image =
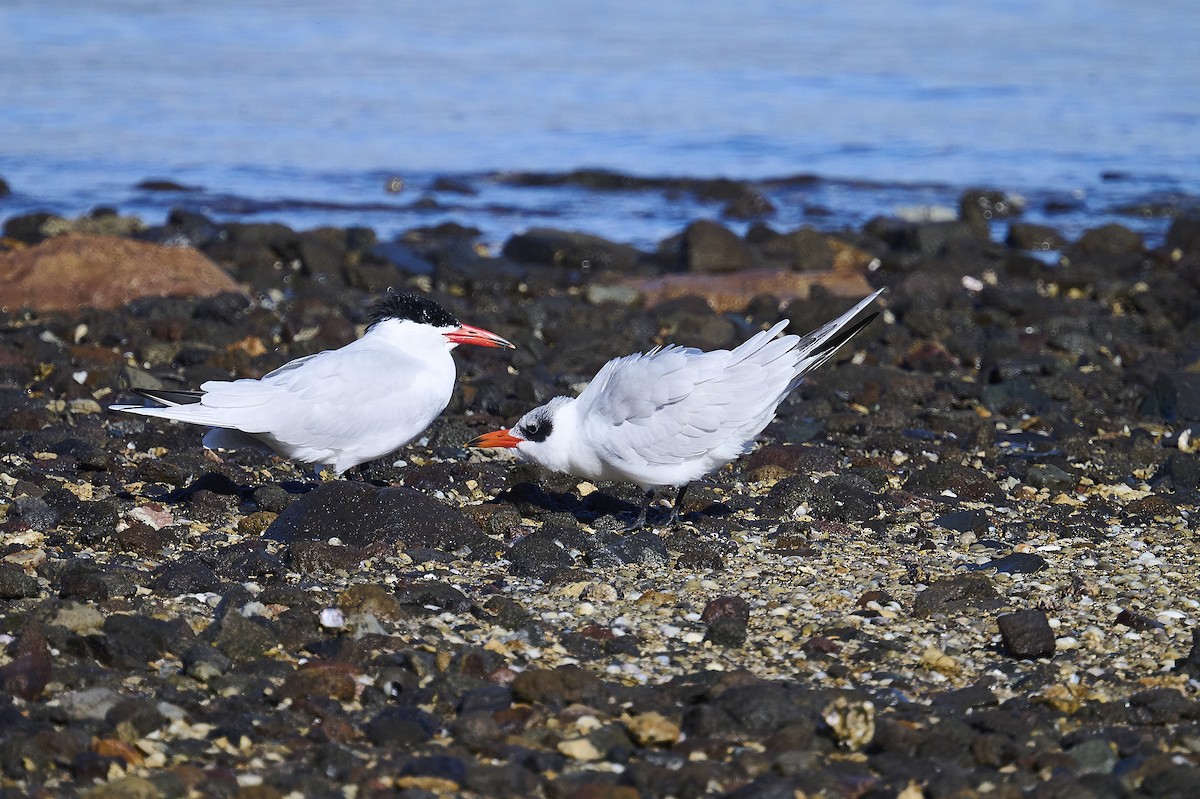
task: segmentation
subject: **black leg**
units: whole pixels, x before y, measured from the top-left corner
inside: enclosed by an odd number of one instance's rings
[[[683,499],[689,484],[685,484],[680,486],[676,495],[668,525],[672,529],[678,527]]]
[[[625,528],[625,532],[631,532],[643,529],[646,525],[648,510],[655,497],[656,492],[652,489],[648,489],[643,503],[638,516],[635,522]]]

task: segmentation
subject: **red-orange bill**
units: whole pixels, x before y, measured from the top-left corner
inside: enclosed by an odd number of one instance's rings
[[[496,431],[487,433],[477,437],[468,444],[469,447],[478,448],[513,448],[524,441],[523,439],[513,436],[508,429],[502,429]]]
[[[499,347],[515,349],[514,345],[505,339],[487,330],[463,324],[459,328],[444,335],[451,341],[457,344],[467,344],[488,347]]]

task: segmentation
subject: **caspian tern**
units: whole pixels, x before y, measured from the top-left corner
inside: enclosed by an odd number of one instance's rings
[[[460,323],[452,314],[428,298],[390,291],[373,305],[365,335],[346,346],[296,359],[261,378],[203,382],[198,391],[172,390],[137,390],[133,392],[167,406],[113,405],[110,409],[213,427],[203,440],[210,450],[264,446],[283,456],[300,462],[331,467],[336,474],[390,453],[416,438],[450,402],[457,369],[449,352],[459,344],[513,348],[511,343],[492,332]]]
[[[874,319],[877,312],[852,325],[853,318],[883,292],[881,288],[842,315],[805,336],[789,335],[775,338],[789,323],[785,320],[757,334],[733,350],[704,351],[672,345],[608,361],[577,398],[557,397],[524,415],[511,429],[504,429],[478,436],[470,445],[479,448],[514,448],[521,459],[586,479],[629,481],[647,490],[647,499],[632,529],[642,528],[656,486],[678,488],[670,523],[675,525],[687,483],[709,474],[752,449],[756,437],[773,419],[779,405],[807,374],[830,358],[839,348]]]

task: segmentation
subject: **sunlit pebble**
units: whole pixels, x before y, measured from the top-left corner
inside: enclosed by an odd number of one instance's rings
[[[320,613],[320,622],[322,626],[326,628],[335,629],[343,627],[345,623],[345,618],[343,613],[340,609],[334,608],[325,608]]]
[[[964,275],[961,279],[961,283],[966,290],[977,293],[983,290],[985,286],[982,280],[970,275]]]

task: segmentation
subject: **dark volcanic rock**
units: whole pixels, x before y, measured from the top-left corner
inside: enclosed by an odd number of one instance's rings
[[[1177,249],[1185,253],[1195,255],[1200,254],[1200,216],[1188,215],[1178,217],[1174,220],[1166,236],[1167,247],[1171,249]]]
[[[981,510],[960,510],[944,514],[933,520],[933,524],[946,529],[958,532],[966,532],[970,531],[978,533],[984,532],[989,529],[991,522],[987,513]]]
[[[1075,245],[1084,252],[1117,255],[1142,252],[1144,246],[1141,236],[1128,228],[1114,223],[1087,230]]]
[[[714,273],[737,272],[752,268],[755,262],[752,250],[732,231],[716,222],[701,220],[690,224],[684,232],[681,244],[681,255],[684,268],[691,272]]]
[[[593,553],[592,562],[593,567],[601,568],[632,564],[654,565],[665,566],[669,561],[669,555],[666,545],[658,534],[652,530],[641,530],[634,533],[618,537],[600,550]]]
[[[729,647],[736,647],[744,644],[747,636],[747,621],[732,617],[721,617],[714,620],[708,627],[704,640],[710,642],[716,646]]]
[[[1005,648],[1011,654],[1017,657],[1042,657],[1052,655],[1055,650],[1055,636],[1043,611],[1030,609],[998,617],[997,622]]]
[[[409,747],[430,740],[439,727],[436,720],[429,714],[415,707],[395,707],[383,710],[366,725],[366,735],[376,746],[399,747]]]
[[[1143,414],[1160,416],[1168,422],[1175,422],[1180,420],[1195,421],[1200,420],[1200,372],[1163,372],[1158,375],[1140,409]]]
[[[905,484],[905,489],[916,494],[933,498],[989,502],[993,504],[1003,504],[1005,498],[1004,494],[992,479],[978,469],[958,464],[944,462],[925,467],[914,473]]]
[[[475,558],[494,559],[504,547],[485,535],[476,523],[463,513],[417,490],[402,486],[380,488],[352,481],[335,481],[323,484],[289,505],[264,532],[264,537],[287,543],[304,540],[323,541],[336,537],[350,547],[360,547],[397,541],[408,547],[432,547],[448,553],[468,546]]]
[[[40,697],[52,674],[52,659],[46,636],[41,623],[35,619],[25,624],[10,653],[12,659],[0,666],[0,691],[30,701]]]
[[[1048,226],[1025,223],[1012,223],[1005,242],[1014,249],[1041,251],[1059,250],[1065,243],[1058,231]]]
[[[961,219],[974,225],[981,226],[985,230],[989,221],[1019,216],[1023,210],[1023,203],[1000,191],[988,189],[967,189],[960,198],[959,207]]]
[[[1036,553],[1020,552],[1011,554],[969,567],[973,570],[986,570],[993,569],[1000,573],[1011,574],[1030,574],[1049,568],[1046,560]]]
[[[561,528],[554,525],[546,525],[524,537],[510,548],[507,555],[510,562],[510,570],[514,575],[528,576],[547,581],[555,572],[572,568],[576,563],[570,552],[573,535],[564,536]]]
[[[37,578],[33,575],[28,574],[22,569],[14,564],[0,563],[0,599],[7,600],[39,596],[40,591]]]
[[[632,246],[615,243],[594,235],[543,228],[534,228],[525,233],[514,235],[504,244],[503,255],[518,262],[543,264],[583,270],[612,270],[626,272],[636,270],[642,255]]]
[[[531,669],[519,674],[512,684],[513,696],[517,701],[532,702],[561,707],[574,703],[580,703],[597,705],[603,702],[605,694],[602,683],[594,674],[577,666],[567,665],[552,670],[542,669]]]
[[[971,573],[942,579],[931,584],[914,599],[912,611],[914,616],[922,618],[939,613],[949,614],[962,612],[968,608],[979,609],[987,609],[997,607],[1001,601],[990,578],[982,574]]]
[[[744,624],[749,621],[750,613],[749,603],[740,596],[722,596],[709,601],[706,605],[701,615],[701,621],[710,624],[721,618],[728,618],[740,620]]]

